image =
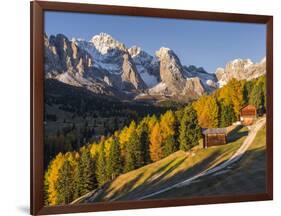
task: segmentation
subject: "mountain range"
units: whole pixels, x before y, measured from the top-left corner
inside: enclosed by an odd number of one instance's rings
[[[113,96],[124,99],[149,100],[149,99],[164,100],[168,98],[183,100],[188,100],[196,98],[207,92],[211,92],[216,89],[224,85],[232,78],[250,80],[266,73],[266,60],[264,57],[259,63],[254,63],[249,59],[236,59],[230,62],[223,68],[218,68],[215,73],[207,73],[204,68],[191,65],[187,66],[182,63],[174,51],[170,48],[162,47],[153,56],[144,51],[141,47],[134,46],[129,48],[106,33],[101,33],[94,36],[88,41],[80,39],[73,39],[69,40],[65,35],[60,34],[48,36],[44,34],[45,56],[45,79],[54,79],[73,86],[83,87],[97,94]]]

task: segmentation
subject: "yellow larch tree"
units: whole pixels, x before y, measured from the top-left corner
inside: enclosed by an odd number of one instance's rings
[[[152,129],[150,139],[150,156],[152,161],[154,161],[154,162],[159,160],[162,159],[163,154],[162,153],[162,141],[163,139],[161,135],[161,131],[159,123],[157,122]]]
[[[204,128],[211,128],[218,127],[218,122],[219,108],[216,100],[214,96],[210,95],[211,96],[204,96],[200,97],[197,101],[193,103],[193,106],[197,113],[198,121],[200,126]]]
[[[166,140],[168,137],[176,135],[175,134],[175,127],[176,119],[174,113],[170,110],[166,112],[164,113],[166,114],[161,115],[160,122],[161,133],[163,140]]]
[[[56,205],[57,203],[57,197],[56,182],[57,184],[59,170],[62,166],[65,160],[65,158],[63,154],[61,153],[60,152],[50,164],[47,172],[45,176],[45,185],[47,185],[46,191],[47,193],[47,200],[50,206],[51,205]]]

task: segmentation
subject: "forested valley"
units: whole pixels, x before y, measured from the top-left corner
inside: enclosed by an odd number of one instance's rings
[[[166,103],[160,106],[156,106],[150,103],[146,103],[130,101],[122,101],[114,97],[104,96],[96,94],[84,88],[72,86],[52,79],[45,79],[45,110],[44,121],[45,125],[44,156],[44,166],[46,168],[50,161],[59,153],[64,153],[77,150],[83,146],[110,135],[127,125],[133,120],[136,122],[140,121],[145,116],[154,114],[158,116],[169,109],[175,109],[178,107],[183,106],[179,103]]]
[[[74,93],[66,89],[64,93],[56,91],[55,85],[51,86],[53,97],[46,96],[46,106],[62,104],[59,100],[72,101],[65,107],[60,107],[60,110],[67,110],[76,117],[72,119],[80,120],[81,116],[86,115],[83,122],[84,127],[71,123],[69,131],[60,130],[55,135],[47,136],[45,143],[48,151],[52,158],[45,159],[47,166],[45,174],[44,188],[45,194],[45,205],[69,204],[74,200],[91,191],[99,188],[122,174],[162,159],[179,150],[187,151],[199,144],[202,128],[226,127],[239,119],[240,109],[247,104],[256,105],[259,116],[266,112],[266,86],[265,75],[250,81],[243,80],[239,81],[233,79],[221,88],[208,95],[204,95],[197,100],[178,107],[170,109],[166,107],[155,107],[147,104],[137,105],[126,104],[114,101],[106,102],[95,97],[95,103],[85,102],[91,98],[85,99],[85,92]],[[93,139],[97,127],[93,126],[93,121],[104,118],[103,124],[107,124],[99,134],[104,134]],[[44,116],[49,120],[58,118],[53,116]],[[63,94],[63,97],[54,97],[55,94]],[[93,116],[90,122],[88,115]],[[76,137],[75,133],[80,133]],[[91,126],[94,130],[89,129]]]

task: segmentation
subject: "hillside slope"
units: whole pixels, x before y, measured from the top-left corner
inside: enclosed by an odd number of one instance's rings
[[[229,144],[223,146],[219,146],[206,149],[203,149],[199,147],[193,149],[191,152],[187,153],[179,151],[159,161],[120,176],[111,182],[106,184],[100,189],[91,192],[73,202],[73,204],[78,203],[85,203],[101,201],[126,200],[133,200],[146,195],[170,186],[199,173],[204,170],[215,166],[223,162],[232,156],[235,151],[241,146],[248,133],[247,128],[239,127],[233,133],[229,134]]]
[[[266,192],[266,129],[264,125],[263,128],[258,132],[256,137],[253,142],[241,160],[229,167],[225,170],[203,178],[198,180],[190,185],[183,187],[174,189],[157,195],[152,198],[154,199],[164,199],[167,197],[172,197],[177,198],[186,197],[218,195],[228,195],[249,194],[253,193],[257,194]]]

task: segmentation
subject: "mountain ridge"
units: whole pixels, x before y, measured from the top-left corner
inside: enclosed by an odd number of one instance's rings
[[[249,59],[236,59],[228,62],[224,68],[218,68],[214,74],[206,72],[204,68],[191,65],[187,66],[181,62],[177,55],[172,49],[165,47],[160,47],[153,56],[144,51],[141,47],[134,46],[127,48],[125,44],[117,40],[107,33],[102,33],[93,36],[89,41],[78,39],[69,40],[64,34],[51,35],[49,38],[45,33],[44,39],[45,51],[45,77],[59,80],[59,81],[76,86],[82,86],[96,93],[113,96],[121,93],[127,95],[127,98],[143,99],[151,96],[164,98],[176,96],[185,100],[190,100],[212,91],[224,85],[232,78],[249,80],[265,74],[266,70],[266,59],[264,58],[258,63],[254,63]]]

